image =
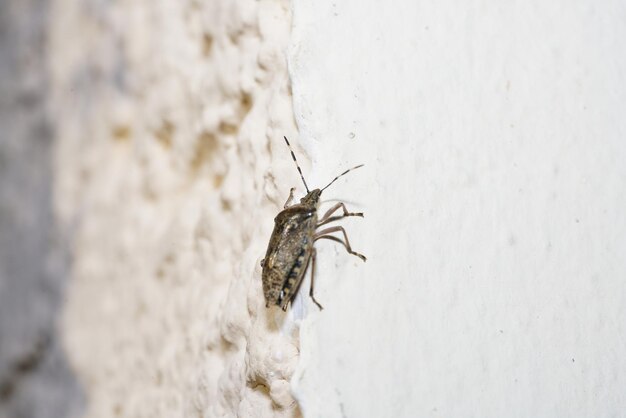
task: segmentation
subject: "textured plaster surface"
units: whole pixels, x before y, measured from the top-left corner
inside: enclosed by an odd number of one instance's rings
[[[292,383],[305,418],[454,417],[579,417],[622,416],[626,408],[626,257],[626,57],[623,46],[626,35],[624,2],[562,1],[493,2],[403,1],[387,8],[371,0],[315,1],[295,0],[289,63],[301,140],[312,155],[311,183],[318,184],[340,169],[362,161],[366,166],[326,193],[365,211],[365,219],[345,223],[352,245],[370,258],[364,266],[332,243],[320,245],[316,295],[326,309],[303,320],[301,332],[301,360]]]
[[[275,216],[298,177],[282,141],[282,134],[297,138],[285,55],[291,24],[290,4],[286,1],[117,1],[57,0],[52,5],[49,64],[58,142],[55,151],[55,206],[59,217],[71,234],[73,261],[63,325],[68,355],[86,391],[86,417],[165,417],[184,416],[229,417],[300,417],[288,385],[299,356],[298,329],[292,315],[265,309],[261,290],[260,264]]]

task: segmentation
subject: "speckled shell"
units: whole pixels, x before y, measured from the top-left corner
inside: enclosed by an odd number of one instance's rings
[[[266,306],[279,305],[284,311],[295,296],[305,274],[313,249],[315,228],[317,223],[317,212],[315,206],[296,204],[281,211],[275,218],[275,225],[262,266],[262,279],[264,295],[266,300]]]

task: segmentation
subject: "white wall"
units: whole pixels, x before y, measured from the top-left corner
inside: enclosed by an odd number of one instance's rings
[[[482,2],[400,1],[383,5],[373,0],[315,1],[294,0],[294,20],[289,58],[300,141],[313,158],[309,183],[320,185],[351,164],[364,162],[366,166],[327,191],[326,199],[340,199],[367,213],[365,219],[345,222],[352,245],[370,258],[365,265],[331,242],[319,243],[317,297],[327,309],[307,315],[301,326],[301,361],[292,383],[305,417],[579,417],[620,416],[626,408],[626,340],[626,216],[626,55],[624,51],[626,3],[618,1]]]
[[[47,64],[50,88],[49,117],[56,137],[52,178],[56,215],[71,237],[72,267],[61,329],[66,353],[86,392],[86,417],[206,417],[363,418],[432,416],[463,417],[619,416],[626,409],[624,344],[626,223],[625,218],[626,57],[623,52],[625,4],[618,2],[398,2],[301,0],[121,1],[58,0],[51,2]],[[320,313],[303,292],[287,315],[264,308],[260,266],[274,221],[292,185],[302,188],[281,136],[290,136],[310,185],[322,185],[344,169],[358,163],[367,164],[325,191],[326,207],[338,198],[367,216],[344,222],[354,248],[370,257],[365,264],[328,240],[319,243],[317,298],[326,308]]]

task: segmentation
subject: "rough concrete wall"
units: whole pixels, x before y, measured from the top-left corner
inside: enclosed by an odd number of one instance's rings
[[[352,201],[350,207],[364,209],[366,218],[346,224],[351,244],[370,258],[364,266],[329,244],[319,248],[318,297],[326,307],[322,314],[309,316],[301,326],[301,360],[293,383],[304,417],[603,417],[624,415],[626,378],[626,256],[626,55],[624,49],[626,8],[624,2],[564,1],[399,1],[386,8],[375,0],[315,1],[295,0],[290,60],[295,106],[302,142],[313,151],[314,176],[325,181],[328,172],[356,161],[366,164],[325,196]]]
[[[55,201],[60,220],[72,233],[73,262],[64,319],[65,340],[71,360],[88,394],[86,417],[257,416],[298,417],[300,412],[289,392],[289,381],[299,356],[297,328],[290,317],[265,308],[261,288],[259,264],[277,212],[297,177],[282,141],[282,135],[296,137],[285,54],[291,22],[288,0],[240,1],[120,1],[54,0],[52,12],[50,67],[54,115],[57,125]]]
[[[57,325],[60,314],[66,275],[67,259],[63,242],[63,233],[56,225],[52,202],[53,173],[51,166],[52,141],[54,126],[47,111],[48,79],[46,68],[46,33],[48,13],[48,2],[39,0],[9,0],[0,2],[0,418],[59,417],[72,417],[78,412],[81,402],[78,387],[65,359]]]

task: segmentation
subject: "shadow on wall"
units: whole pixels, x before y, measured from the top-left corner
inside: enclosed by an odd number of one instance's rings
[[[57,332],[57,322],[60,312],[66,274],[66,255],[60,233],[55,224],[52,205],[51,153],[53,132],[45,112],[45,104],[47,91],[45,40],[48,4],[46,0],[7,0],[0,3],[0,418],[41,417],[66,417],[77,416],[83,405],[81,390],[66,361]]]

